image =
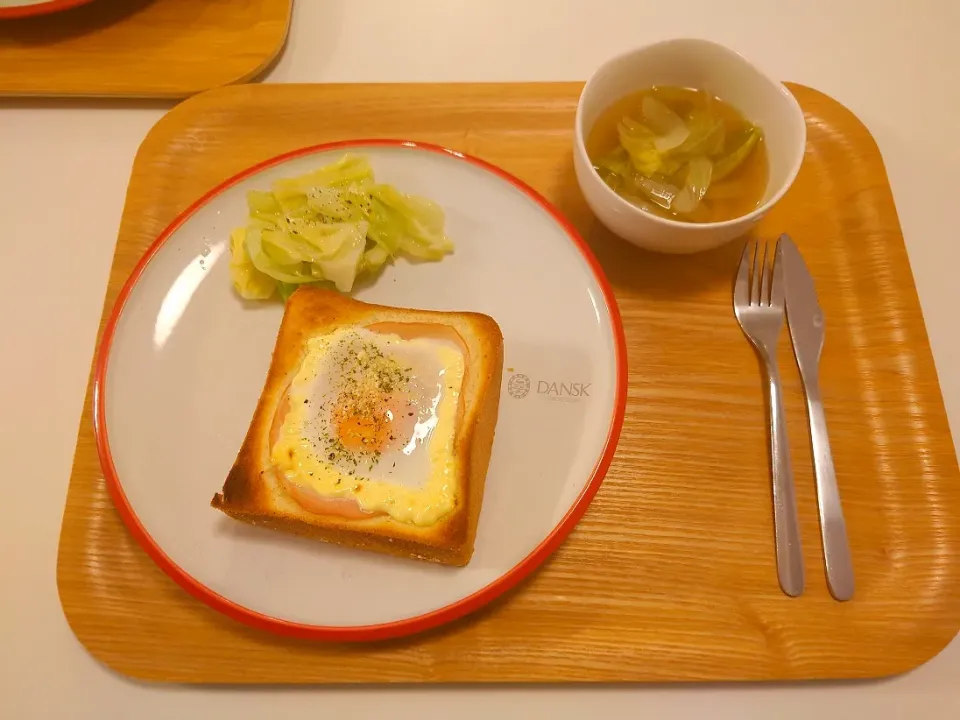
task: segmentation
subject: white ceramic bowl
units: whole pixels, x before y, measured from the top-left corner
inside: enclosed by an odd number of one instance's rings
[[[692,253],[714,248],[746,233],[775,205],[791,186],[801,166],[806,142],[806,130],[802,110],[792,94],[779,82],[770,78],[739,54],[716,43],[697,39],[676,39],[653,44],[618,56],[601,66],[587,82],[581,94],[576,114],[574,160],[578,182],[589,206],[601,221],[615,234],[643,248],[666,253]],[[605,184],[594,169],[585,149],[585,138],[602,112],[623,96],[655,85],[670,85],[702,89],[728,102],[764,131],[769,163],[769,182],[761,204],[751,213],[729,221],[698,224],[665,219],[645,211],[620,197]]]

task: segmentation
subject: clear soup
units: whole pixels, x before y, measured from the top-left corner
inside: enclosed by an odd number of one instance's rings
[[[600,176],[619,195],[647,211],[674,220],[698,223],[718,222],[738,218],[756,209],[762,201],[768,182],[768,158],[762,130],[751,123],[731,105],[702,91],[686,88],[658,86],[628,95],[605,110],[592,127],[586,139],[587,153]]]

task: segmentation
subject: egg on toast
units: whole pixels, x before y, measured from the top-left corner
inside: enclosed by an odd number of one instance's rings
[[[303,286],[287,302],[266,383],[238,456],[212,506],[238,520],[333,543],[452,565],[467,565],[472,555],[498,411],[503,359],[502,335],[494,319],[478,313],[421,311],[366,304],[329,290]]]

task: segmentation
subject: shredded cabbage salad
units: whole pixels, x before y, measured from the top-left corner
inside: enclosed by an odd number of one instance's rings
[[[405,194],[390,185],[376,183],[367,157],[347,154],[338,161],[302,176],[275,182],[271,191],[250,191],[247,198],[249,213],[247,225],[232,231],[230,271],[235,290],[245,299],[269,299],[278,294],[285,301],[300,285],[320,283],[331,284],[342,292],[350,292],[359,276],[373,276],[399,254],[420,260],[439,260],[453,251],[453,244],[444,234],[445,214],[437,204],[424,198]]]

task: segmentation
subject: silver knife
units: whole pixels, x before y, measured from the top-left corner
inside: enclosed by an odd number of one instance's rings
[[[854,577],[844,517],[838,490],[819,385],[819,363],[824,341],[824,318],[818,302],[813,280],[799,251],[789,236],[785,234],[778,240],[784,267],[787,320],[792,343],[806,397],[819,508],[819,514],[828,586],[833,597],[839,601],[849,600],[854,594]]]

